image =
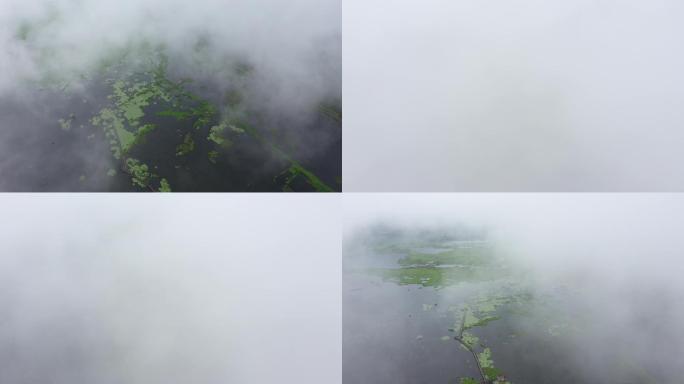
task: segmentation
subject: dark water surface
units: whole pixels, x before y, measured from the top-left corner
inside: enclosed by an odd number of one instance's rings
[[[253,111],[251,122],[262,137],[262,142],[248,135],[242,135],[212,163],[206,154],[213,149],[213,143],[207,140],[208,128],[195,132],[192,127],[193,121],[184,121],[157,115],[164,107],[160,105],[150,105],[145,111],[144,123],[151,123],[157,126],[147,137],[144,143],[133,148],[129,155],[151,166],[150,171],[168,180],[174,191],[282,191],[290,163],[273,154],[270,145],[276,145],[334,190],[341,190],[341,124],[322,114],[312,113],[312,118],[298,119],[265,109],[261,111]],[[132,185],[130,176],[122,171],[120,162],[112,157],[108,141],[101,128],[92,126],[89,120],[109,103],[110,88],[98,81],[91,81],[85,91],[71,92],[30,86],[21,92],[0,97],[0,191],[129,191],[146,190]],[[195,135],[195,150],[184,156],[175,156],[176,147],[186,131]],[[204,83],[192,90],[218,106],[221,101],[216,95],[223,92]],[[301,177],[296,177],[291,186],[294,191],[311,191],[316,190]],[[60,126],[59,119],[69,119],[71,127],[68,131]],[[107,175],[110,169],[117,170],[117,175]]]
[[[377,269],[396,270],[398,254],[390,252],[371,253],[364,258],[354,253],[345,255],[345,266],[343,278],[343,376],[345,384],[380,383],[444,384],[459,383],[462,377],[480,378],[474,357],[453,338],[460,327],[462,316],[460,310],[453,310],[493,294],[513,295],[516,299],[497,307],[494,313],[496,320],[466,330],[479,338],[477,353],[489,347],[494,365],[510,383],[539,383],[543,384],[600,383],[630,384],[645,383],[678,383],[671,378],[678,369],[661,358],[653,358],[652,353],[663,356],[660,350],[668,342],[659,336],[670,331],[659,330],[650,314],[665,314],[674,301],[665,295],[647,291],[649,299],[637,298],[643,291],[637,286],[621,298],[627,304],[631,299],[639,303],[644,325],[635,325],[627,312],[622,318],[615,313],[617,306],[605,301],[603,293],[593,290],[594,283],[588,282],[585,289],[579,284],[570,287],[560,283],[545,285],[524,285],[525,276],[478,282],[463,282],[446,286],[405,284],[377,275]],[[445,247],[416,247],[428,256]]]

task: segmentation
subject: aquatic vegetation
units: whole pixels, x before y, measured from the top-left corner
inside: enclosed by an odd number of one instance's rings
[[[441,288],[462,283],[471,283],[497,280],[508,275],[508,271],[500,268],[447,267],[403,267],[399,268],[367,269],[367,272],[381,277],[386,281],[390,281],[402,285],[420,285],[424,287],[428,287]]]
[[[401,285],[421,285],[426,287],[430,286],[435,287],[439,287],[445,285],[444,271],[436,268],[402,268],[398,269],[369,269],[367,272],[381,276],[386,281],[391,281]]]
[[[219,145],[226,143],[226,139],[222,136],[223,132],[228,126],[227,122],[222,122],[221,124],[217,125],[211,127],[207,139]],[[230,141],[227,142],[230,143]]]
[[[149,168],[149,164],[138,158],[146,156],[142,149],[153,132],[163,129],[168,130],[166,118],[183,124],[175,128],[178,137],[173,154],[178,157],[188,157],[199,148],[207,148],[205,159],[209,165],[218,165],[223,153],[231,150],[236,143],[243,143],[250,137],[263,146],[276,159],[289,165],[279,174],[273,177],[274,183],[281,184],[282,191],[294,191],[296,182],[301,179],[315,191],[326,192],[335,190],[274,143],[269,141],[243,118],[246,118],[238,105],[241,100],[238,92],[232,91],[222,114],[229,117],[220,118],[218,107],[188,90],[188,80],[174,81],[170,80],[167,73],[167,58],[162,54],[153,57],[156,64],[147,70],[135,71],[111,80],[111,94],[107,97],[112,103],[105,106],[90,119],[91,124],[102,129],[109,141],[113,158],[121,161],[125,172],[131,175],[133,185],[148,190],[169,190],[165,186],[148,184],[153,179],[160,178],[156,174],[145,177],[141,176],[140,168],[143,164]],[[127,159],[133,151],[137,151],[136,169],[129,169],[132,163]],[[240,73],[245,75],[250,72],[243,68]],[[207,144],[199,144],[197,140],[206,140]],[[152,144],[158,146],[158,141]]]
[[[478,345],[479,341],[478,337],[468,332],[464,331],[461,336],[461,340],[467,347],[474,348]]]
[[[429,266],[452,265],[465,265],[470,266],[485,265],[490,263],[493,255],[491,249],[484,247],[461,247],[436,253],[423,253],[414,251],[410,251],[408,255],[402,258],[398,262],[400,266]]]
[[[184,156],[192,152],[195,148],[195,143],[190,133],[187,133],[184,137],[182,143],[177,146],[176,151],[176,155],[179,156]]]
[[[435,240],[433,235],[388,224],[368,227],[349,238],[345,251],[345,276],[349,276],[349,284],[357,289],[347,296],[351,310],[362,319],[353,323],[354,337],[365,336],[365,324],[381,318],[380,324],[390,323],[396,319],[396,342],[385,339],[387,346],[370,352],[377,357],[390,350],[392,361],[416,361],[406,372],[410,375],[416,373],[411,382],[449,382],[499,384],[514,382],[608,382],[606,371],[617,382],[657,382],[658,370],[645,369],[641,356],[631,348],[623,348],[625,352],[611,351],[600,363],[600,367],[590,369],[565,361],[564,357],[578,354],[575,350],[591,352],[595,339],[620,343],[602,335],[606,325],[596,326],[595,302],[586,299],[596,292],[591,289],[575,286],[574,280],[550,281],[535,274],[516,258],[508,257],[504,244],[484,241],[471,242],[465,235],[463,240],[447,236]],[[370,307],[381,308],[385,302],[393,307],[383,310],[390,313],[363,315],[357,312]],[[370,348],[370,342],[349,340],[360,347]],[[409,344],[416,332],[421,334],[421,343]],[[382,326],[372,325],[366,329],[376,331]],[[372,377],[376,374],[369,367],[365,372]],[[354,297],[361,297],[356,304]]]
[[[159,192],[172,192],[170,185],[166,179],[161,179],[160,184]]]
[[[61,128],[65,131],[70,131],[71,129],[71,125],[75,118],[75,116],[72,112],[67,119],[61,118],[58,121],[60,125]]]
[[[124,128],[124,123],[115,111],[109,108],[102,108],[98,114],[92,117],[90,121],[93,126],[102,128],[105,134],[105,136],[109,141],[113,157],[118,160],[127,152],[131,145],[135,140],[135,135]]]
[[[340,175],[331,174],[328,165],[312,170],[318,161],[330,161],[323,155],[310,156],[308,149],[299,146],[301,130],[289,129],[287,121],[282,129],[278,128],[275,114],[244,94],[263,76],[253,64],[241,58],[219,57],[211,50],[213,41],[201,34],[186,56],[148,38],[133,39],[124,44],[107,46],[99,58],[75,73],[55,64],[61,52],[52,52],[50,46],[33,44],[46,36],[50,26],[64,15],[49,12],[41,17],[19,23],[15,32],[17,42],[35,51],[37,79],[29,84],[56,93],[59,97],[79,99],[57,121],[59,128],[80,139],[81,133],[96,145],[101,140],[109,144],[112,173],[106,167],[104,171],[117,188],[127,184],[125,178],[129,177],[133,190],[144,191],[168,190],[161,183],[162,178],[180,190],[201,190],[217,188],[221,190],[315,191],[326,192],[340,190]],[[341,124],[341,101],[333,100],[311,105],[311,113],[321,114],[326,127],[332,122]],[[82,130],[74,131],[75,114],[79,115]],[[149,176],[143,177],[142,166],[146,166]],[[86,105],[92,110],[84,113],[82,109]]]
[[[462,302],[449,306],[447,310],[455,315],[456,323],[446,330],[456,335],[452,337],[440,337],[442,341],[454,340],[471,355],[478,368],[481,378],[461,377],[460,383],[508,383],[503,374],[494,364],[491,347],[484,344],[474,331],[486,327],[491,323],[501,319],[500,308],[512,303],[517,303],[529,298],[524,288],[516,284],[514,275],[504,260],[496,255],[489,243],[431,243],[415,242],[394,246],[390,244],[383,244],[381,248],[376,244],[370,245],[383,251],[399,252],[405,254],[397,259],[397,267],[365,269],[365,273],[382,278],[383,281],[395,283],[399,285],[416,285],[426,288],[439,289],[460,284],[476,284],[481,287],[477,294]],[[434,304],[422,304],[423,312],[431,312],[437,308]]]
[[[142,188],[147,187],[151,175],[149,171],[148,166],[133,158],[128,158],[126,161],[126,165],[131,175],[132,183]]]
[[[505,380],[501,373],[498,369],[494,367],[494,363],[491,357],[491,351],[489,348],[485,348],[482,352],[478,354],[477,358],[484,374],[487,380],[494,383],[497,383]]]
[[[493,367],[493,362],[491,359],[491,351],[489,348],[485,348],[482,352],[478,354],[478,360],[482,368],[489,368]]]
[[[289,168],[284,171],[282,175],[286,173],[285,180],[283,187],[283,191],[293,191],[292,185],[298,177],[304,178],[306,182],[318,192],[331,192],[334,190],[318,178],[318,177],[295,161],[291,159],[291,164]]]

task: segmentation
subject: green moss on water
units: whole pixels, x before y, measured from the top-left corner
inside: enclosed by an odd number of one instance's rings
[[[217,112],[215,107],[207,101],[200,101],[199,105],[191,110],[193,117],[196,117],[195,123],[194,123],[192,128],[199,129],[205,126],[211,122],[214,118]]]
[[[383,241],[370,242],[367,246],[379,254],[405,255],[397,260],[397,268],[378,268],[363,270],[370,274],[381,277],[385,281],[403,285],[413,285],[438,289],[456,284],[469,283],[468,287],[476,290],[457,302],[446,306],[446,311],[455,317],[455,323],[449,330],[462,348],[475,358],[487,383],[498,384],[510,384],[499,369],[495,367],[492,352],[488,345],[492,336],[482,339],[475,335],[481,327],[487,327],[490,323],[501,319],[512,306],[529,301],[529,293],[519,283],[513,268],[494,252],[496,248],[487,243],[464,244],[470,247],[465,249],[460,242],[458,248],[454,248],[454,239],[450,236],[408,234],[403,231],[394,231],[384,228],[382,237]],[[461,382],[480,383],[480,379],[462,378]],[[415,316],[430,316],[421,312]],[[424,310],[430,306],[424,304]],[[426,240],[431,238],[439,240]]]
[[[149,180],[164,176],[173,181],[170,174],[157,176],[151,173],[151,168],[165,173],[172,167],[184,166],[185,159],[171,160],[175,157],[183,157],[200,148],[207,149],[204,166],[213,166],[224,153],[239,144],[254,145],[254,138],[267,155],[274,157],[265,160],[265,164],[275,160],[283,163],[284,170],[272,179],[284,190],[293,190],[293,185],[301,185],[300,179],[317,191],[333,191],[328,185],[274,142],[279,137],[269,132],[266,139],[256,128],[247,125],[248,118],[241,91],[245,79],[254,69],[247,63],[237,64],[231,77],[242,78],[234,90],[226,90],[223,102],[220,106],[190,91],[190,79],[172,80],[167,73],[167,61],[163,47],[143,42],[112,50],[97,65],[98,74],[89,74],[89,79],[102,79],[103,84],[112,91],[101,104],[100,109],[88,119],[92,126],[100,128],[110,146],[111,154],[123,171],[130,176],[134,186],[150,190],[165,189],[165,186],[151,185]],[[168,154],[159,154],[157,149],[149,157],[144,146],[151,137],[159,138],[159,143],[167,143],[172,128],[179,139],[167,149]],[[49,81],[64,90],[72,79],[61,75]],[[65,131],[71,129],[74,116],[58,120],[59,124]],[[17,32],[19,37],[27,39],[33,31],[26,27]],[[185,123],[179,124],[167,125],[168,118]],[[154,158],[155,163],[145,164],[131,156],[149,161]],[[51,78],[52,72],[46,70],[45,79]],[[205,138],[214,144],[198,143]],[[168,130],[162,133],[151,135],[155,130]],[[111,178],[117,174],[106,172]],[[42,55],[47,58],[49,49]]]
[[[299,163],[291,159],[291,166],[285,171],[287,174],[283,188],[283,191],[292,191],[291,185],[297,177],[303,177],[310,186],[314,188],[318,192],[331,192],[334,190],[322,181],[314,174],[305,168]]]
[[[228,128],[228,123],[224,121],[219,124],[211,127],[209,133],[208,140],[212,141],[218,145],[222,145],[227,141],[223,136],[225,129]]]
[[[117,80],[112,84],[113,93],[112,97],[115,101],[118,110],[127,121],[130,126],[135,127],[140,124],[140,119],[145,116],[144,108],[148,106],[153,98],[161,96],[163,89],[156,87],[151,83],[143,82],[137,82],[133,83],[122,80]]]
[[[156,127],[155,125],[151,124],[146,124],[141,126],[134,135],[134,140],[127,146],[131,148],[139,145],[145,143],[147,135],[151,133]]]
[[[481,312],[477,312],[480,317],[476,316],[476,312],[469,306],[467,306],[465,310],[465,317],[463,325],[463,329],[468,329],[476,327],[484,326],[493,321],[501,319],[499,316],[481,316],[484,314]]]
[[[58,119],[58,122],[63,131],[70,131],[71,129],[73,120],[75,119],[75,116],[72,112],[67,119],[62,118]]]
[[[131,174],[132,180],[131,180],[134,185],[143,188],[147,187],[151,176],[147,165],[143,163],[136,159],[128,158],[126,161],[126,165],[128,170]]]
[[[493,367],[493,361],[491,358],[491,351],[489,348],[485,348],[482,352],[478,354],[478,360],[480,364],[480,365],[484,370],[484,368]]]
[[[477,355],[479,363],[486,378],[491,382],[502,383],[507,382],[503,378],[502,371],[494,366],[494,362],[491,357],[491,351],[489,348],[485,348],[482,352]],[[501,380],[498,379],[501,378]]]
[[[479,342],[479,338],[476,336],[468,332],[463,332],[462,336],[461,337],[461,341],[470,348],[475,348]]]
[[[182,143],[177,146],[176,151],[176,155],[179,156],[184,156],[192,152],[195,148],[195,144],[191,134],[187,133],[184,137]]]
[[[498,369],[494,367],[483,367],[483,371],[488,380],[494,381],[495,379],[496,381],[500,374],[501,376],[501,371]]]
[[[497,269],[465,268],[466,267],[402,267],[404,268],[382,269],[372,269],[368,270],[370,273],[381,276],[384,280],[394,282],[401,285],[420,285],[426,287],[432,287],[439,288],[452,285],[469,282],[479,282],[495,280],[505,275],[505,271]]]
[[[495,311],[500,306],[510,301],[510,298],[506,297],[494,296],[496,297],[488,297],[478,300],[474,305],[477,312],[482,313],[491,313]]]
[[[164,117],[171,117],[177,120],[186,120],[192,117],[193,115],[191,111],[187,111],[170,109],[166,109],[157,113],[157,116]]]
[[[162,178],[160,182],[159,192],[173,192],[169,183],[166,179]]]
[[[399,269],[384,269],[372,270],[372,271],[381,275],[383,279],[397,283],[401,285],[417,285],[437,287],[444,285],[445,276],[443,269],[433,268],[403,268]]]
[[[474,313],[470,308],[466,308],[464,316],[465,316],[465,318],[463,324],[463,329],[467,329],[471,328],[475,326],[481,321]]]
[[[233,144],[233,140],[231,139],[247,133],[247,130],[240,126],[245,124],[232,119],[224,118],[217,124],[212,126],[209,130],[209,135],[207,136],[207,140],[211,141],[223,148],[226,149],[230,148]],[[250,133],[255,133],[255,131],[250,131]]]
[[[479,266],[491,263],[492,259],[492,254],[491,249],[484,247],[475,247],[471,248],[458,248],[436,253],[424,253],[412,251],[405,257],[399,260],[399,265],[404,266],[429,266],[452,265],[456,265]]]
[[[135,134],[129,131],[125,128],[125,124],[123,120],[116,111],[110,108],[104,108],[90,120],[93,126],[101,127],[105,133],[106,138],[109,139],[113,156],[117,159],[120,159],[130,148],[135,139]]]

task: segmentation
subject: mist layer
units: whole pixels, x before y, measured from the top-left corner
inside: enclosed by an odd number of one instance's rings
[[[682,3],[673,0],[641,1],[591,0],[570,2],[526,0],[485,2],[432,0],[425,2],[397,1],[389,7],[382,1],[345,1],[344,65],[346,120],[345,180],[349,191],[678,191],[684,189],[681,164],[683,85],[681,43]]]
[[[154,383],[224,383],[319,382],[340,383],[339,205],[334,196],[302,199],[292,196],[204,196],[200,199],[184,196],[142,196],[4,195],[0,201],[4,213],[0,228],[0,382],[10,384],[37,382],[61,384]]]

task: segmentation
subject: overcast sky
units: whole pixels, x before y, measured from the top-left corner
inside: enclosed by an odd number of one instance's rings
[[[0,349],[0,382],[8,384],[28,383],[83,384],[145,383],[341,383],[340,195],[157,195],[86,195],[0,195]]]
[[[508,0],[504,1],[396,0],[389,6],[383,0],[344,1],[344,185],[346,191],[684,191],[683,161],[684,87],[682,43],[684,39],[684,3],[676,0]]]

